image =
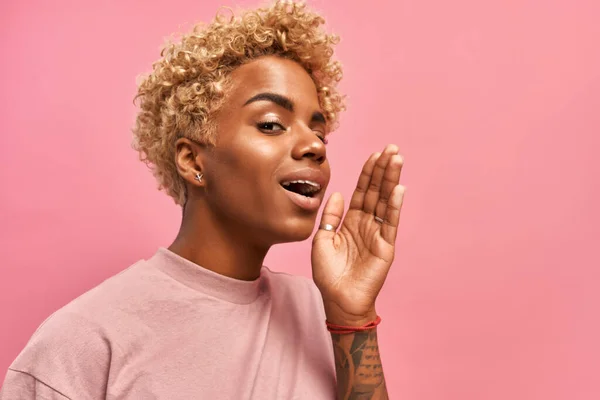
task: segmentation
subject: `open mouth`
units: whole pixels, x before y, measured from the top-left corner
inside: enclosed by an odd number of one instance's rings
[[[286,190],[303,196],[311,198],[317,195],[321,189],[321,187],[318,183],[306,180],[295,180],[291,181],[285,181],[281,183],[282,187]]]

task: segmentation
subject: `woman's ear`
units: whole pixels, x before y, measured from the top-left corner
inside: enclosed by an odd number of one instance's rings
[[[175,162],[178,173],[188,184],[199,187],[204,187],[202,157],[202,150],[203,146],[187,138],[179,138],[175,144],[176,149],[175,156]]]

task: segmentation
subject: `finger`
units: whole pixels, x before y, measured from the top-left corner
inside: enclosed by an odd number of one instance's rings
[[[350,202],[350,209],[362,210],[364,202],[365,195],[369,186],[374,167],[377,160],[381,155],[381,153],[373,153],[367,160],[364,165],[359,177],[357,185]]]
[[[376,208],[375,215],[381,218],[384,218],[388,203],[393,190],[399,183],[401,173],[404,162],[402,157],[396,154],[392,156],[385,170],[380,194]]]
[[[381,227],[381,235],[384,240],[390,244],[394,245],[396,238],[398,229],[400,213],[404,198],[405,188],[401,185],[396,185],[391,194],[386,211],[383,223]]]
[[[319,229],[315,235],[315,240],[318,236],[325,237],[333,237],[335,234],[342,220],[344,208],[344,201],[342,195],[336,191],[330,196],[325,205],[323,211],[320,224]]]
[[[394,145],[388,145],[384,150],[381,156],[380,156],[375,164],[364,200],[363,209],[366,213],[374,214],[380,195],[384,173],[389,162],[392,156],[393,155],[398,153],[398,147]]]

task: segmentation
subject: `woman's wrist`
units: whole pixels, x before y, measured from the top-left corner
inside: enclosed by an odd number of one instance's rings
[[[325,303],[324,306],[327,323],[343,326],[354,326],[358,327],[363,326],[373,322],[377,319],[377,314],[374,306],[364,313],[356,314],[346,312],[337,305],[332,303]]]

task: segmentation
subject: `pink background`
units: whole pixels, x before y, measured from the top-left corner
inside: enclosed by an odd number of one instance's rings
[[[324,13],[331,28],[343,37],[337,56],[345,63],[344,90],[349,94],[349,108],[328,150],[335,173],[331,187],[349,196],[364,158],[390,141],[399,144],[407,161],[402,181],[408,186],[397,259],[378,302],[383,321],[380,331],[382,352],[391,398],[408,400],[471,399],[600,399],[600,211],[600,23],[600,1],[538,1],[420,0],[355,2],[322,0],[310,2]],[[135,76],[149,69],[165,36],[195,21],[209,19],[222,1],[12,1],[0,5],[0,111],[0,250],[3,260],[0,272],[0,378],[36,328],[54,310],[140,258],[150,256],[159,245],[168,245],[178,228],[180,212],[165,195],[156,191],[154,180],[130,148]],[[275,247],[267,261],[274,268],[309,276],[309,242]],[[256,1],[238,1],[242,5],[255,5]]]

